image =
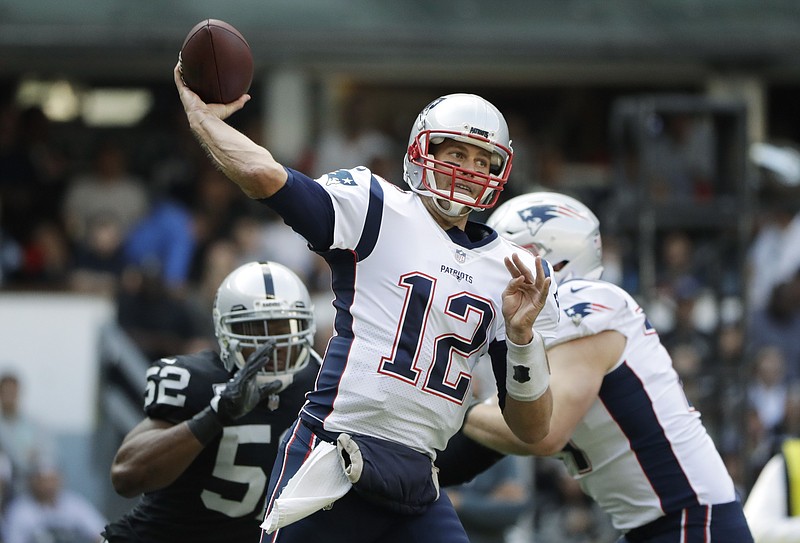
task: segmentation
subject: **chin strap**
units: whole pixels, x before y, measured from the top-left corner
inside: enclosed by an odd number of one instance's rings
[[[437,210],[442,214],[449,217],[461,217],[466,215],[476,209],[464,204],[454,202],[445,198],[439,197],[428,191],[431,195],[432,202]],[[436,187],[436,183],[434,173],[430,170],[426,170],[424,175],[428,176],[427,177],[428,186]]]
[[[225,361],[230,364],[230,368],[243,367],[245,362],[244,358],[239,351],[239,347],[240,341],[237,339],[231,339],[227,341],[226,352],[227,358]]]
[[[443,215],[450,217],[461,217],[466,215],[474,209],[463,204],[456,203],[446,199],[435,196],[432,196],[432,201],[436,209]],[[444,206],[448,204],[448,208]]]

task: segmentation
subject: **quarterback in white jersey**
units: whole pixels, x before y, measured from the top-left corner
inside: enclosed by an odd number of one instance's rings
[[[555,338],[559,313],[549,266],[480,223],[468,221],[469,212],[491,208],[507,180],[513,158],[507,126],[502,114],[488,101],[471,94],[444,95],[424,108],[412,127],[403,175],[411,191],[403,191],[361,167],[338,170],[315,180],[277,163],[269,152],[221,121],[248,101],[246,95],[230,105],[205,104],[181,81],[179,65],[174,78],[192,129],[215,162],[247,195],[270,206],[330,264],[336,313],[334,327],[314,389],[308,395],[298,420],[284,439],[272,473],[263,540],[306,543],[324,534],[326,542],[467,542],[466,535],[446,495],[440,495],[434,457],[461,425],[470,400],[474,365],[490,356],[506,421],[520,439],[530,444],[548,432],[552,404],[545,344]]]
[[[521,444],[506,430],[493,405],[480,405],[470,412],[464,434],[484,444],[507,453],[559,456],[582,487],[610,516],[615,527],[625,534],[622,542],[731,543],[752,541],[731,477],[695,409],[688,402],[669,355],[637,302],[620,287],[599,279],[602,272],[599,222],[591,211],[575,199],[561,194],[544,192],[519,196],[499,207],[487,221],[500,234],[548,259],[555,271],[561,315],[557,339],[548,348],[554,404],[550,435],[535,444]]]
[[[316,388],[310,393],[300,416],[330,432],[357,432],[405,444],[432,457],[459,428],[469,402],[473,369],[482,355],[488,354],[492,342],[505,339],[504,320],[498,309],[502,307],[502,289],[485,288],[489,285],[504,285],[509,278],[503,260],[518,251],[530,268],[534,267],[533,257],[487,229],[483,238],[473,243],[461,229],[446,231],[438,228],[420,198],[372,175],[365,167],[335,172],[318,180],[332,199],[336,220],[331,251],[322,253],[331,265],[338,317]],[[548,343],[554,338],[558,316],[554,298],[538,318],[536,328]],[[382,409],[364,409],[365,405],[382,405]],[[370,297],[353,294],[370,291]],[[425,240],[411,245],[409,239]],[[499,359],[505,364],[505,353]]]

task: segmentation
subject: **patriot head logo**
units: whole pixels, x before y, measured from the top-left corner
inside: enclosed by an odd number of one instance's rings
[[[421,114],[421,117],[425,117],[429,111],[439,104],[440,103],[446,98],[444,97],[438,97],[428,104],[423,110]]]
[[[327,174],[327,178],[326,185],[330,186],[336,184],[351,186],[355,186],[356,183],[352,176],[350,172],[342,169],[331,173]]]
[[[612,308],[610,308],[601,304],[589,302],[581,302],[564,309],[564,312],[569,319],[577,326],[582,322],[583,318],[591,314],[608,311]]]
[[[531,235],[536,235],[541,227],[547,222],[553,219],[561,217],[576,218],[580,218],[581,214],[577,210],[565,205],[536,205],[517,211],[518,215],[529,231]]]

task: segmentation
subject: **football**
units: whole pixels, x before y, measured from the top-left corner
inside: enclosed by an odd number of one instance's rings
[[[224,21],[213,19],[206,19],[193,27],[186,37],[181,47],[179,59],[183,82],[206,103],[230,103],[249,90],[253,78],[253,57],[249,44],[238,30]]]

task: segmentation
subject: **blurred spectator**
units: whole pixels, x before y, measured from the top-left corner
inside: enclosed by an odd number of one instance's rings
[[[127,268],[123,274],[117,303],[119,324],[141,350],[146,359],[155,360],[180,352],[195,352],[212,344],[203,331],[196,328],[197,317],[191,304],[183,298],[170,291],[164,282],[159,268],[137,268],[132,266]]]
[[[538,144],[534,135],[530,129],[530,125],[525,115],[519,112],[506,112],[505,117],[508,125],[509,131],[513,138],[512,142],[514,153],[511,181],[505,186],[497,205],[516,196],[537,190],[536,185],[539,174],[538,169],[539,158],[538,153]]]
[[[11,236],[23,243],[27,242],[27,235],[36,223],[46,218],[56,216],[59,212],[58,205],[61,201],[64,188],[64,179],[68,165],[67,157],[52,143],[50,122],[39,107],[29,107],[19,112],[13,104],[0,105],[0,198],[2,223]]]
[[[262,260],[263,251],[262,224],[259,219],[251,215],[241,215],[235,219],[231,231],[231,238],[236,245],[241,259],[239,265],[249,261],[257,261]],[[290,253],[294,252],[291,247],[286,250]],[[301,278],[304,282],[306,278],[301,275]]]
[[[546,136],[539,139],[535,154],[533,176],[525,181],[526,192],[545,191],[557,192],[568,195],[583,201],[587,201],[587,197],[576,187],[568,172],[568,166],[563,147],[559,145],[553,136]],[[514,187],[522,179],[517,175],[516,166],[516,141],[512,140],[515,151],[514,163],[512,165],[512,182],[509,183],[509,187]],[[513,190],[517,190],[516,186]]]
[[[770,295],[768,303],[764,308],[752,312],[748,324],[746,350],[748,354],[752,355],[765,346],[773,346],[779,348],[783,355],[785,362],[785,370],[787,378],[794,380],[800,379],[800,315],[800,272],[789,281],[775,285]]]
[[[69,166],[68,158],[52,139],[52,124],[40,106],[30,106],[21,111],[18,137],[22,152],[31,172],[31,191],[34,195],[34,218],[41,219],[55,216],[60,212],[58,205],[62,198]]]
[[[55,451],[55,441],[45,427],[22,411],[21,400],[21,383],[19,377],[14,372],[5,372],[0,377],[0,449],[8,455],[12,465],[14,485],[13,493],[18,493],[25,487],[27,475],[33,465],[43,458],[51,458]]]
[[[761,468],[768,459],[779,436],[788,433],[797,434],[800,430],[798,424],[800,417],[800,387],[797,381],[787,382],[786,377],[785,359],[781,350],[773,346],[764,346],[755,354],[751,379],[747,386],[747,437],[749,456],[752,468],[757,470]]]
[[[69,287],[76,292],[98,294],[113,299],[117,292],[124,266],[122,247],[123,239],[122,227],[119,221],[113,216],[98,213],[87,221],[85,239],[80,243],[74,246],[71,270],[69,274]]]
[[[192,282],[187,298],[187,303],[190,307],[195,329],[198,335],[204,336],[211,341],[215,341],[215,331],[211,314],[215,297],[219,286],[228,274],[238,267],[241,262],[241,256],[235,243],[227,239],[220,239],[209,246],[205,253],[205,260],[200,267],[202,274],[198,281]]]
[[[205,167],[196,182],[195,193],[190,205],[193,217],[195,248],[189,277],[191,281],[199,281],[203,272],[202,268],[207,259],[206,252],[213,244],[222,239],[230,239],[237,217],[249,215],[249,203],[239,190],[219,171],[212,167]]]
[[[4,543],[96,543],[102,541],[100,534],[105,525],[106,520],[90,501],[81,495],[63,487],[62,472],[56,465],[47,461],[41,461],[33,466],[29,476],[29,492],[14,498],[9,505],[6,512],[6,523],[3,531]]]
[[[744,367],[745,347],[745,337],[743,327],[739,322],[728,322],[722,324],[717,333],[717,346],[716,351],[717,361],[722,370],[733,372],[740,371]],[[729,374],[731,378],[736,376]]]
[[[656,281],[656,298],[653,302],[653,307],[648,308],[648,315],[652,323],[658,330],[667,347],[682,337],[700,334],[707,336],[716,326],[718,318],[716,306],[703,274],[701,261],[692,238],[685,231],[675,230],[666,233],[660,245]],[[710,337],[705,337],[702,341],[707,346],[699,347],[705,362],[712,350]],[[673,338],[667,337],[674,330]]]
[[[118,221],[123,239],[135,223],[144,216],[148,208],[147,190],[143,180],[131,173],[128,168],[127,157],[122,147],[114,141],[104,141],[96,151],[90,171],[78,175],[71,179],[65,193],[63,205],[63,214],[69,237],[76,244],[86,243],[91,222],[99,217],[112,217]]]
[[[142,129],[146,131],[137,142],[136,164],[141,166],[140,171],[144,171],[152,187],[162,193],[167,191],[178,201],[186,203],[191,202],[197,190],[197,181],[201,174],[201,170],[207,167],[207,161],[204,150],[198,145],[194,136],[189,129],[181,104],[175,100],[172,94],[160,87],[153,90],[156,103],[146,119],[142,121]]]
[[[716,407],[712,409],[708,416],[716,417],[715,425],[718,429],[718,433],[712,436],[717,441],[720,452],[740,495],[746,495],[748,480],[747,466],[743,427],[743,422],[747,416],[746,398],[747,370],[746,356],[744,350],[745,339],[743,327],[739,322],[729,322],[722,324],[717,333],[717,344],[714,365],[717,383],[717,391],[714,398]],[[704,420],[708,415],[703,411]]]
[[[23,251],[18,242],[2,229],[0,224],[0,287],[10,283],[16,274],[23,265]],[[0,200],[0,207],[2,202]]]
[[[196,245],[192,217],[189,209],[175,199],[166,194],[156,194],[146,215],[133,225],[124,242],[122,250],[125,262],[140,267],[158,267],[167,286],[171,290],[180,293],[186,290]]]
[[[534,191],[550,191],[564,193],[577,198],[581,195],[570,193],[569,188],[565,185],[567,180],[564,175],[565,167],[565,158],[563,149],[553,141],[544,140],[540,145],[537,155],[538,155],[537,168],[535,180]]]
[[[529,491],[524,483],[526,479],[523,475],[521,463],[525,460],[521,457],[507,456],[476,477],[468,483],[457,487],[449,487],[446,491],[466,531],[471,543],[505,543],[507,539],[506,534],[514,526],[529,507]]]
[[[374,120],[368,108],[369,104],[365,97],[357,93],[345,98],[340,110],[340,117],[336,127],[324,131],[317,146],[310,173],[315,177],[340,169],[346,169],[358,166],[364,166],[385,179],[398,179],[391,170],[396,158],[402,154],[395,156],[392,139],[374,126]]]
[[[23,283],[27,286],[34,286],[45,289],[62,288],[66,286],[72,259],[69,244],[60,223],[51,218],[40,221],[35,225],[24,247],[24,262],[18,278],[18,283]]]
[[[748,250],[746,277],[747,300],[750,311],[757,311],[764,308],[769,302],[774,287],[789,280],[800,268],[800,208],[795,200],[780,192],[774,193],[769,191],[762,194],[760,199],[763,207],[759,216],[759,225]]]
[[[713,336],[698,327],[695,315],[696,306],[702,292],[699,283],[691,276],[686,275],[676,280],[671,290],[673,308],[671,328],[659,332],[663,345],[673,355],[680,355],[675,368],[681,377],[688,378],[683,387],[691,389],[690,400],[701,401],[702,397],[713,391],[713,371],[712,356],[715,348]]]
[[[651,189],[651,197],[656,202],[706,202],[713,196],[713,179],[715,175],[715,141],[711,123],[703,117],[680,113],[661,116],[653,116],[650,125],[650,139],[643,148],[640,158],[640,168]]]
[[[698,251],[692,238],[686,231],[678,230],[673,230],[665,233],[659,249],[659,265],[657,275],[657,285],[659,289],[665,291],[669,294],[674,289],[676,281],[687,276],[693,278],[701,288],[705,286],[705,278],[702,273]]]

